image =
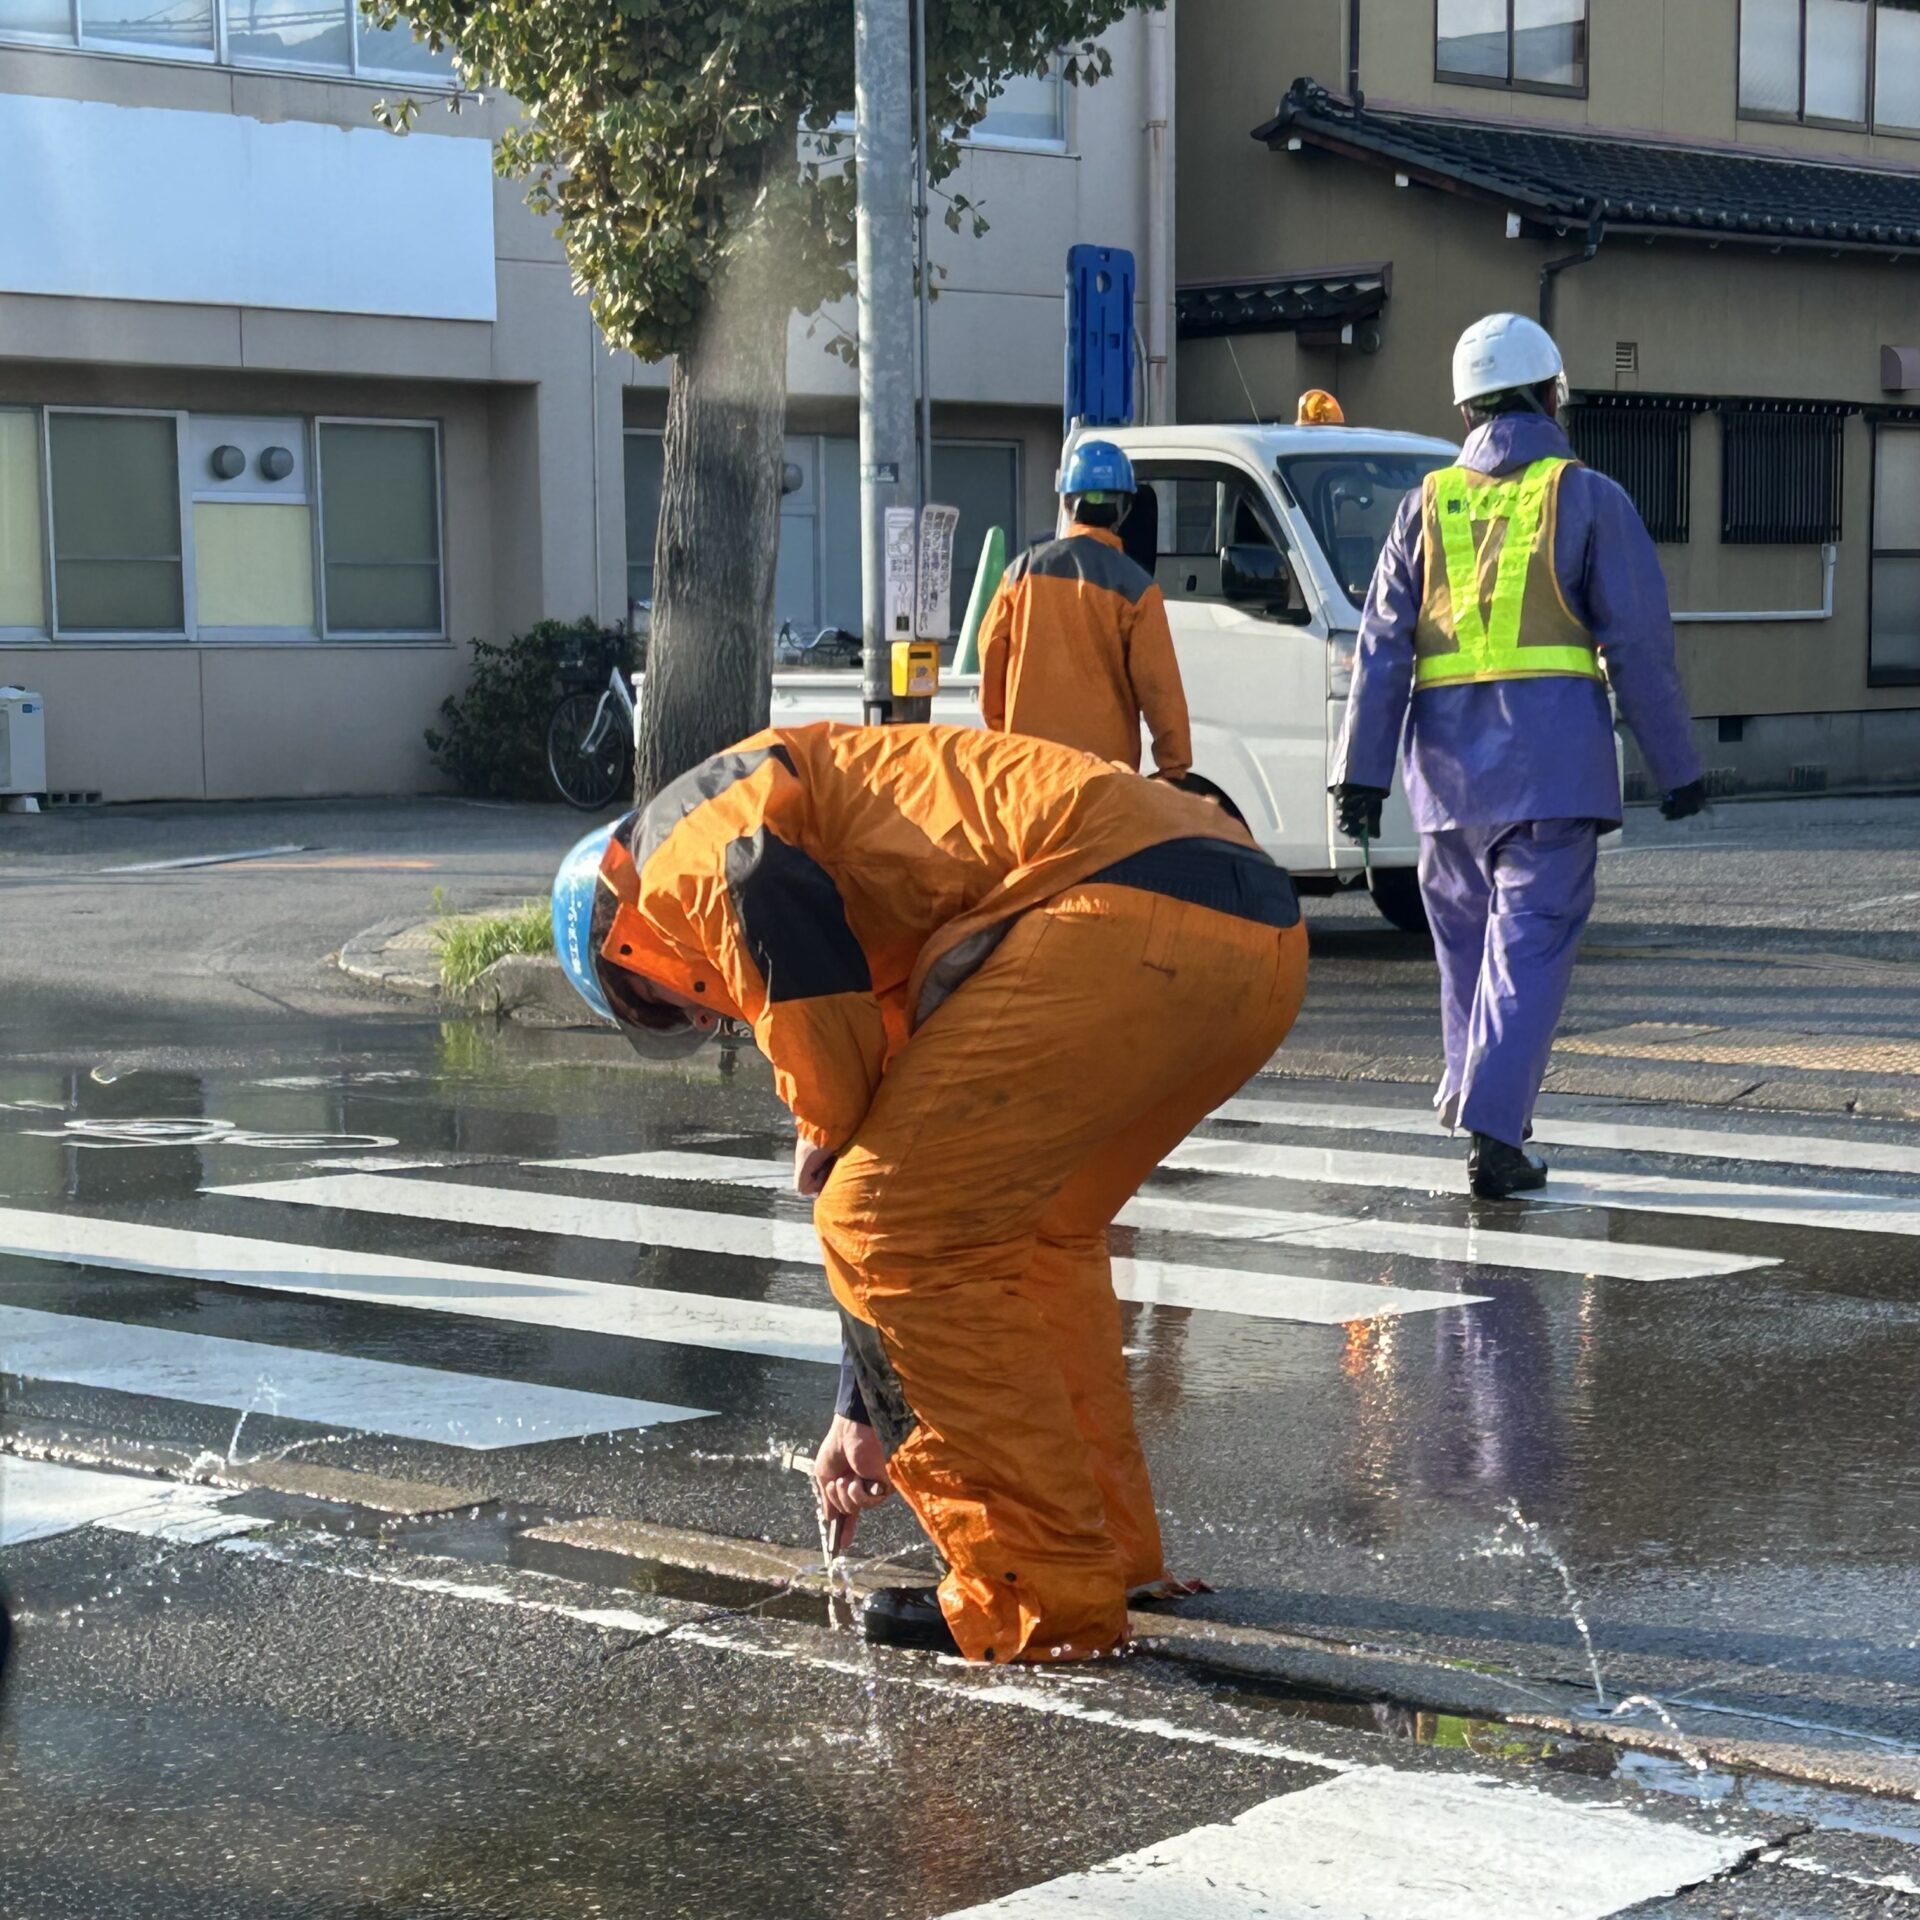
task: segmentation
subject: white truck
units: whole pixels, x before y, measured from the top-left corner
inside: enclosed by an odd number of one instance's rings
[[[1458,452],[1448,441],[1406,433],[1331,427],[1195,426],[1099,429],[1128,453],[1142,488],[1122,533],[1129,552],[1154,572],[1163,592],[1190,709],[1196,776],[1242,819],[1268,853],[1290,871],[1301,893],[1324,894],[1368,884],[1362,852],[1337,832],[1327,791],[1330,757],[1339,733],[1364,599],[1376,560],[1404,494]],[[1397,784],[1370,855],[1372,900],[1392,923],[1410,930],[1425,929],[1415,874],[1418,840]],[[861,717],[859,670],[792,668],[774,673],[771,718],[776,725]],[[978,674],[944,672],[932,713],[936,721],[979,725]]]

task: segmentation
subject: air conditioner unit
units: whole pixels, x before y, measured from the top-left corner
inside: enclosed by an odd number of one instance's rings
[[[44,704],[39,694],[16,686],[0,686],[0,796],[37,795],[47,790]]]

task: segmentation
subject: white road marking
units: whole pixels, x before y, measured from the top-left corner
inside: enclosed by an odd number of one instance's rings
[[[97,870],[104,875],[121,875],[165,872],[265,859],[308,851],[307,847],[295,843],[254,849],[176,858]]]
[[[1642,1281],[1726,1275],[1778,1265],[1774,1259],[1532,1233],[1518,1233],[1425,1222],[1367,1219],[1235,1205],[1148,1192],[1137,1195],[1117,1217],[1122,1226],[1258,1243],[1403,1255],[1468,1264]],[[745,1157],[662,1150],[534,1164],[572,1171],[698,1181],[789,1193],[791,1173],[785,1165]]]
[[[0,1373],[225,1408],[467,1448],[489,1450],[708,1417],[701,1410],[497,1378],[10,1307],[0,1307]]]
[[[597,1239],[818,1265],[819,1251],[811,1223],[802,1219],[764,1218],[376,1175],[343,1175],[215,1188],[222,1195]],[[1114,1288],[1121,1300],[1329,1326],[1376,1317],[1450,1308],[1477,1302],[1483,1296],[1170,1262],[1114,1259]]]
[[[1868,1140],[1654,1126],[1633,1122],[1602,1122],[1555,1116],[1535,1117],[1535,1144],[1687,1156],[1706,1159],[1816,1167],[1847,1172],[1879,1172],[1920,1175],[1920,1145]],[[1242,1096],[1228,1101],[1210,1117],[1276,1127],[1434,1137],[1440,1130],[1432,1108],[1379,1109],[1274,1101]]]
[[[1630,1172],[1554,1172],[1545,1190],[1526,1197],[1533,1202],[1559,1206],[1591,1206],[1795,1227],[1807,1227],[1908,1236],[1920,1235],[1920,1201],[1862,1192],[1817,1188],[1794,1188]],[[1458,1163],[1427,1156],[1271,1145],[1207,1138],[1189,1138],[1162,1163],[1169,1168],[1272,1177],[1303,1183],[1416,1190],[1463,1190],[1464,1176]]]
[[[1920,1897],[1920,1880],[1902,1873],[1891,1873],[1875,1876],[1833,1867],[1796,1855],[1788,1854],[1777,1862],[1781,1866],[1813,1876],[1836,1879],[1851,1884],[1875,1890],[1887,1890]]]
[[[1418,1775],[1372,1766],[1263,1802],[1232,1822],[1205,1826],[1105,1863],[948,1916],[951,1920],[1215,1920],[1596,1920],[1714,1878],[1766,1844],[1764,1835],[1701,1831],[1606,1804],[1578,1803],[1481,1775]]]
[[[344,1300],[837,1365],[840,1348],[837,1316],[831,1311],[314,1246],[45,1212],[0,1208],[0,1254],[336,1300]]]
[[[674,1623],[668,1616],[627,1607],[590,1607],[540,1599],[493,1580],[450,1575],[444,1577],[405,1572],[371,1563],[347,1564],[335,1558],[317,1558],[271,1542],[252,1540],[236,1542],[225,1550],[307,1570],[426,1594],[556,1616],[603,1629],[656,1637],[671,1630]],[[523,1582],[544,1577],[515,1569],[515,1577]]]
[[[52,1537],[90,1526],[183,1544],[196,1544],[264,1528],[270,1523],[264,1519],[223,1513],[220,1508],[237,1495],[228,1490],[0,1455],[0,1548]]]

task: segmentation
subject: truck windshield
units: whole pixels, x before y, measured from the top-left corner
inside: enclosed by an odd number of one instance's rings
[[[1277,463],[1281,479],[1306,516],[1339,584],[1356,607],[1364,604],[1372,574],[1403,497],[1429,473],[1449,464],[1450,456],[1437,450],[1430,452],[1380,453],[1333,453],[1282,459]]]

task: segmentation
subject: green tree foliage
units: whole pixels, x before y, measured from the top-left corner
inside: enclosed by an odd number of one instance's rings
[[[854,189],[849,138],[832,124],[854,110],[854,0],[399,0],[375,0],[368,10],[383,22],[410,21],[431,44],[450,46],[469,81],[512,94],[527,111],[499,147],[502,170],[531,178],[531,204],[555,216],[570,260],[608,338],[646,359],[684,351],[733,254],[764,224],[779,231],[792,309],[806,314],[851,291]],[[1133,9],[1125,0],[927,0],[931,179],[945,182],[960,162],[959,137],[980,121],[1007,76],[1041,72],[1063,47],[1068,82],[1089,83],[1111,72],[1109,56],[1093,39]],[[962,196],[948,196],[948,226],[980,211]],[[389,120],[411,119],[414,102],[391,107]]]
[[[852,291],[855,192],[850,138],[833,124],[854,109],[854,0],[368,0],[376,19],[408,19],[429,43],[450,46],[469,81],[512,94],[524,111],[499,148],[501,168],[530,179],[530,204],[553,216],[575,274],[609,340],[646,358],[674,356],[651,648],[660,685],[650,683],[639,776],[644,786],[681,766],[765,722],[778,516],[778,440],[783,410],[787,315],[814,312]],[[960,162],[959,137],[982,118],[1005,76],[1040,72],[1063,47],[1071,83],[1103,78],[1111,63],[1093,39],[1129,11],[1128,0],[927,0],[929,167],[949,227],[984,224],[983,210],[944,186]],[[648,753],[654,701],[687,708],[672,747]],[[700,551],[718,540],[744,544],[748,563],[708,568]],[[409,100],[382,107],[389,125],[406,125],[416,108]]]

